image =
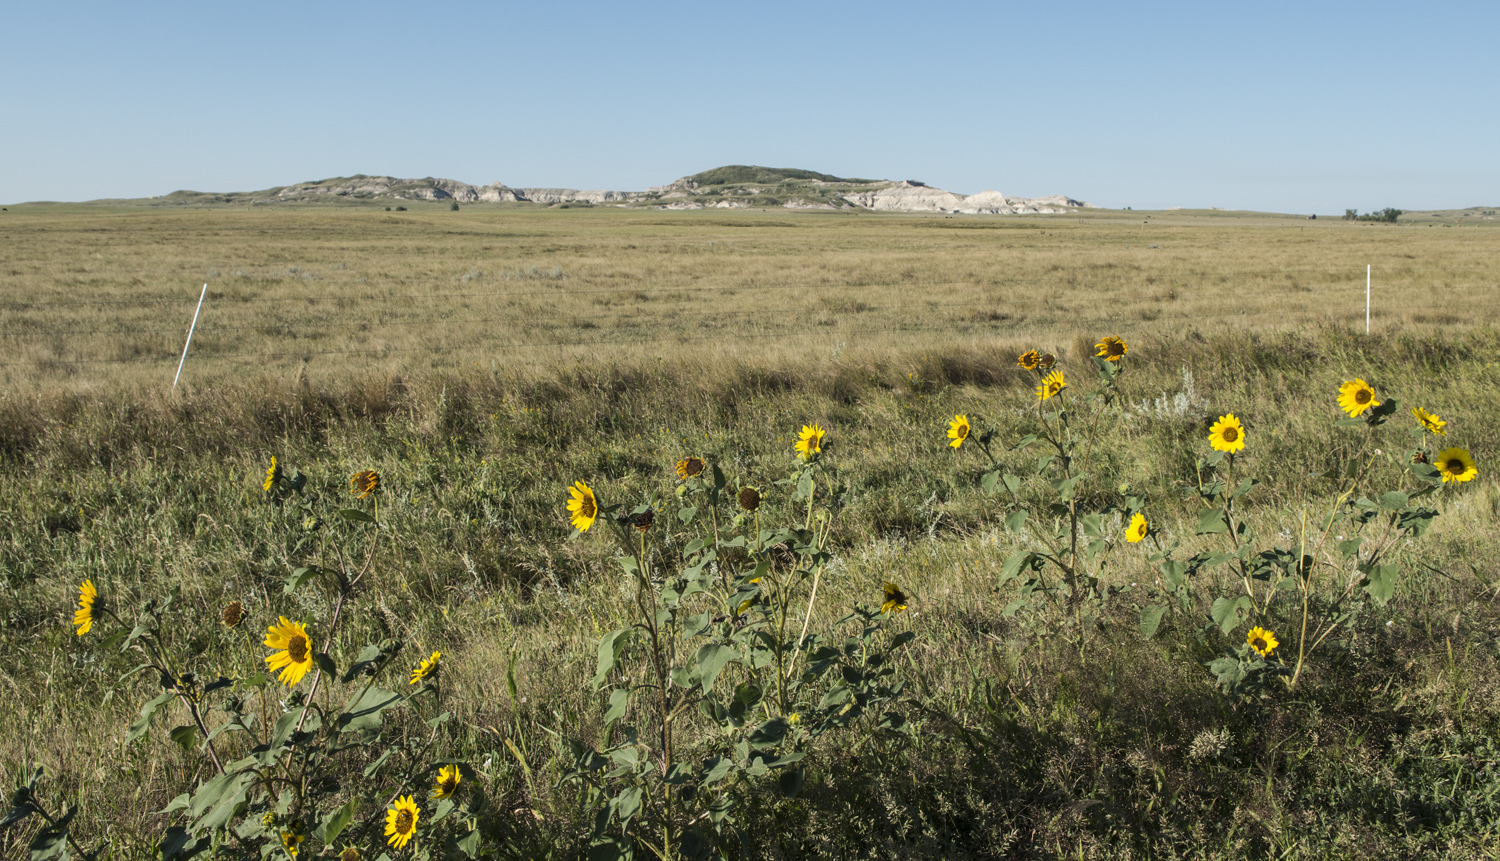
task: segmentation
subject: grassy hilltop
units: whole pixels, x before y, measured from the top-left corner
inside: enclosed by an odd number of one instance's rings
[[[163,810],[219,773],[181,698],[169,699],[132,742],[130,726],[163,685],[134,652],[102,647],[115,623],[74,634],[81,581],[132,624],[148,600],[178,590],[158,636],[197,678],[237,680],[202,701],[240,698],[254,728],[215,737],[223,761],[249,757],[299,685],[244,686],[266,667],[265,630],[283,616],[302,622],[342,673],[370,642],[404,642],[382,689],[423,692],[297,785],[327,811],[354,800],[349,830],[326,851],[310,818],[300,857],[333,857],[351,840],[366,857],[464,856],[467,834],[498,858],[588,858],[596,824],[577,746],[625,745],[590,780],[654,755],[653,670],[643,634],[601,675],[599,638],[631,623],[642,600],[604,521],[571,539],[566,488],[581,480],[625,512],[653,502],[652,562],[666,571],[716,524],[724,549],[712,576],[731,581],[761,558],[773,578],[798,569],[795,535],[754,554],[728,537],[815,522],[825,556],[815,599],[800,591],[790,625],[860,644],[791,719],[774,708],[752,662],[725,664],[717,690],[726,708],[752,701],[746,727],[782,727],[805,759],[709,782],[703,764],[736,757],[735,734],[697,705],[680,713],[676,760],[700,770],[670,796],[648,777],[636,824],[641,858],[663,811],[723,792],[734,803],[720,851],[732,858],[1160,858],[1485,857],[1500,847],[1500,665],[1495,640],[1500,386],[1495,381],[1498,231],[1193,212],[1000,218],[868,214],[577,210],[429,203],[398,213],[361,208],[155,210],[38,206],[0,212],[0,340],[8,357],[0,381],[0,640],[9,706],[0,712],[0,769],[13,785],[44,768],[35,799],[87,849],[110,840],[112,858],[152,858],[166,829],[194,825],[205,810]],[[1386,601],[1358,599],[1288,688],[1301,609],[1295,582],[1252,578],[1248,587],[1268,609],[1225,631],[1223,597],[1245,587],[1228,559],[1196,574],[1146,638],[1140,611],[1161,603],[1153,540],[1182,542],[1176,558],[1224,551],[1226,534],[1199,531],[1210,424],[1227,412],[1243,420],[1248,442],[1232,473],[1263,482],[1233,502],[1247,541],[1297,549],[1355,480],[1381,513],[1420,488],[1405,460],[1417,443],[1470,450],[1479,476],[1408,501],[1438,512],[1424,535],[1396,539],[1376,517],[1363,550],[1386,545],[1398,570]],[[1014,448],[1044,420],[1023,350],[1055,352],[1077,414],[1091,414],[1095,342],[1109,334],[1129,343],[1117,392],[1092,432],[1091,474],[1075,497],[1102,517],[1105,599],[1082,624],[1006,568],[1015,553],[1044,546],[1013,517],[1061,518],[1042,447]],[[301,814],[245,793],[222,856],[253,857]],[[1282,649],[1258,670],[1266,685],[1225,691],[1210,664],[1245,648],[1251,624],[1274,628]],[[1340,427],[1339,386],[1357,376],[1404,405],[1383,428]],[[903,683],[898,696],[841,724],[838,683],[880,669]],[[677,478],[676,463],[695,456],[764,496],[755,513]],[[1318,582],[1368,592],[1343,549],[1356,527],[1344,520],[1314,554]],[[423,817],[408,849],[390,848],[382,831],[392,795],[415,794]],[[288,579],[309,564],[359,566],[376,531],[368,576],[343,605],[328,578]],[[828,430],[810,508],[793,446],[804,423]],[[742,607],[706,609],[719,579],[692,606],[733,631],[779,606],[766,590]],[[458,812],[439,822],[429,762],[464,767]],[[181,385],[169,390],[199,284],[210,288]],[[699,185],[847,182],[823,175],[763,177],[707,171]],[[840,622],[856,604],[877,612],[889,581],[906,593],[906,609],[866,623]],[[43,831],[39,813],[0,833],[5,857],[19,857]],[[1412,405],[1443,416],[1448,436],[1410,436]],[[1145,543],[1124,540],[1132,499],[1159,532]],[[439,650],[440,688],[408,684],[413,667]],[[1012,494],[976,447],[987,428],[1001,471],[1025,479]],[[1374,331],[1364,334],[1364,264],[1375,267]],[[327,681],[314,701],[334,715],[353,694]],[[271,458],[307,483],[263,489]],[[349,477],[377,470],[380,490],[358,500]],[[955,450],[945,432],[961,413],[975,434]],[[609,690],[643,685],[613,717]],[[220,612],[236,600],[249,620],[227,628]]]

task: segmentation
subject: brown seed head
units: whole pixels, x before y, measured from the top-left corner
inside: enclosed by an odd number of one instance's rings
[[[238,601],[232,601],[224,607],[221,614],[222,621],[225,626],[231,628],[239,626],[246,616],[243,604]]]
[[[739,505],[746,511],[753,512],[758,509],[761,503],[761,496],[758,490],[753,487],[745,487],[740,490],[738,496]]]

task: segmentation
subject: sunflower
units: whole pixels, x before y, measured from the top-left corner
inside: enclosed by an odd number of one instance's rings
[[[1380,401],[1376,399],[1374,390],[1363,379],[1356,379],[1351,381],[1345,381],[1340,387],[1338,401],[1340,408],[1352,417],[1357,417],[1371,408],[1380,405]]]
[[[1036,390],[1039,399],[1044,401],[1058,394],[1067,386],[1063,372],[1055,371],[1043,378],[1042,383]]]
[[[280,836],[285,850],[291,857],[296,858],[299,851],[299,845],[304,841],[304,836],[295,832],[287,831],[283,831]]]
[[[1433,458],[1433,465],[1437,467],[1444,483],[1451,482],[1465,482],[1477,476],[1477,468],[1471,455],[1467,450],[1455,447],[1444,450]]]
[[[881,613],[887,613],[903,611],[907,608],[908,597],[894,582],[886,582],[883,587],[885,600],[881,607]]]
[[[435,675],[438,670],[441,657],[441,651],[434,651],[430,658],[423,660],[411,675],[410,684],[415,685]]]
[[[402,849],[414,834],[419,818],[419,810],[412,795],[396,798],[391,808],[387,811],[385,833],[388,838],[388,843],[397,849]]]
[[[957,413],[950,424],[947,435],[951,441],[949,445],[957,450],[969,436],[971,429],[967,416]]]
[[[378,491],[381,481],[380,473],[370,470],[365,470],[355,474],[351,478],[351,492],[356,495],[359,499],[363,499]]]
[[[1096,357],[1102,358],[1112,362],[1119,362],[1128,351],[1128,346],[1119,337],[1107,336],[1095,345],[1097,350]]]
[[[239,601],[232,601],[225,606],[221,612],[221,620],[225,627],[231,628],[238,627],[244,619],[246,615],[243,604]]]
[[[799,435],[795,448],[801,458],[807,459],[821,452],[821,445],[826,432],[820,425],[804,425]]]
[[[648,532],[654,522],[654,510],[648,509],[631,517],[630,522],[636,529],[642,532]]]
[[[1269,657],[1279,644],[1273,633],[1258,626],[1253,628],[1248,632],[1247,641],[1251,648],[1263,657]]]
[[[280,670],[279,681],[289,686],[296,685],[313,666],[312,645],[303,623],[289,621],[285,616],[280,616],[278,624],[270,627],[264,645],[270,648],[280,650],[266,657],[266,662],[272,671]]]
[[[695,456],[686,458],[677,462],[676,467],[676,472],[679,480],[683,480],[700,475],[704,470],[706,466],[705,461],[701,458]]]
[[[1037,350],[1033,349],[1027,351],[1019,356],[1017,362],[1020,367],[1027,370],[1036,370],[1040,364],[1041,356]]]
[[[1040,357],[1037,368],[1043,371],[1049,370],[1055,365],[1057,360],[1055,355],[1051,353],[1045,353]]]
[[[1219,451],[1230,452],[1236,452],[1245,448],[1245,436],[1240,420],[1232,414],[1226,414],[1218,419],[1210,428],[1209,440],[1212,448]]]
[[[279,485],[283,477],[283,475],[274,455],[271,459],[269,468],[266,470],[266,474],[263,486],[265,492],[269,492]]]
[[[1414,407],[1411,412],[1425,429],[1436,435],[1447,436],[1446,427],[1447,422],[1435,414],[1430,413],[1420,407]]]
[[[1133,543],[1138,543],[1148,536],[1149,525],[1143,514],[1138,512],[1133,515],[1129,526],[1126,531],[1126,537],[1128,542]]]
[[[360,861],[361,855],[358,849],[353,846],[346,846],[338,856],[339,861]]]
[[[570,513],[570,520],[572,525],[581,532],[586,532],[592,526],[598,515],[598,504],[594,493],[581,479],[569,488],[570,499],[567,503],[567,509]]]
[[[460,772],[456,765],[450,765],[440,769],[433,789],[430,796],[435,799],[446,799],[453,795],[461,780]]]
[[[762,498],[757,488],[753,487],[744,487],[738,493],[737,500],[742,509],[749,512],[755,512],[761,504]]]
[[[77,635],[81,636],[89,632],[94,621],[93,612],[93,605],[97,597],[97,592],[91,580],[85,579],[80,586],[79,607],[75,612],[73,624],[78,627]]]

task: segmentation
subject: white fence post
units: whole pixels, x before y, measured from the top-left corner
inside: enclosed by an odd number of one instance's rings
[[[1367,289],[1366,328],[1366,334],[1368,335],[1370,331],[1371,301],[1371,266],[1367,263]]]
[[[197,305],[184,348],[174,380],[172,387],[174,391],[178,382],[186,357],[201,309],[206,293],[207,284],[205,283],[200,294],[200,299]]]

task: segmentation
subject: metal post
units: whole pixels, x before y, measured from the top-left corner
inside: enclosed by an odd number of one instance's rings
[[[1370,331],[1370,326],[1371,286],[1371,266],[1367,263],[1367,294],[1366,323],[1366,334],[1368,335]]]
[[[200,299],[197,305],[184,348],[174,380],[172,388],[175,389],[179,379],[191,341],[206,293],[207,284],[205,283],[200,294]]]

